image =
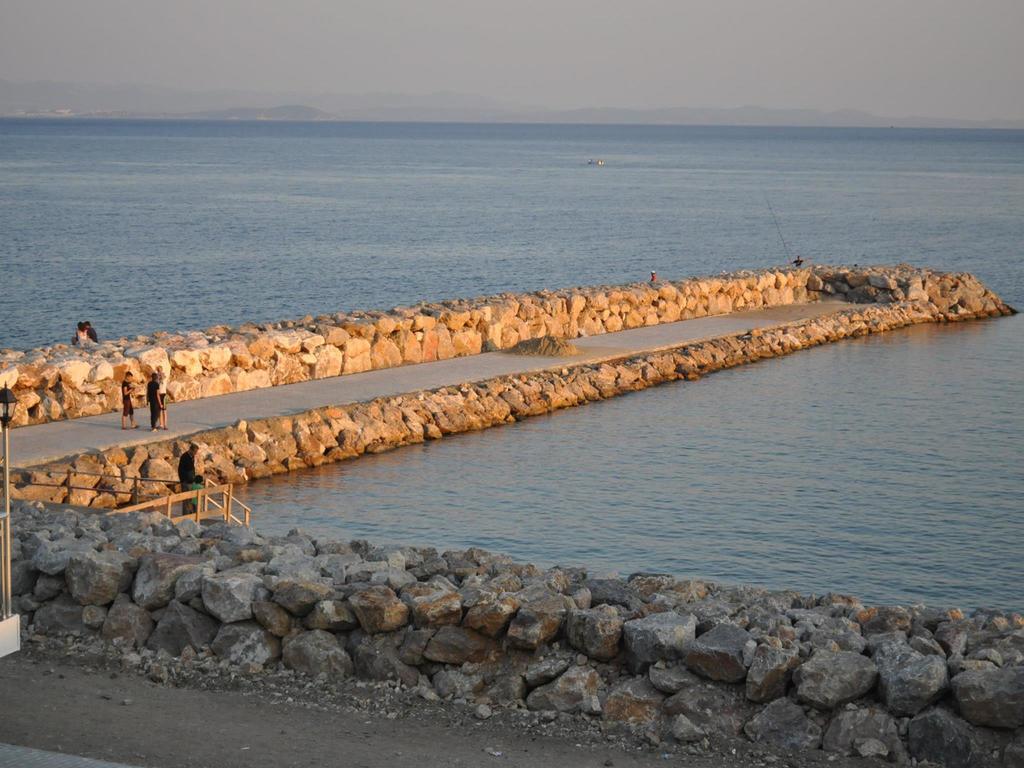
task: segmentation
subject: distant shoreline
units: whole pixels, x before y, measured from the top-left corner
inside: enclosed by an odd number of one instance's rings
[[[271,117],[209,117],[189,115],[136,115],[79,114],[69,115],[41,114],[0,114],[0,122],[19,122],[42,121],[57,123],[119,122],[232,124],[237,125],[285,124],[298,125],[437,125],[466,126],[472,125],[576,127],[595,128],[599,127],[618,128],[748,129],[755,130],[775,129],[780,130],[847,130],[927,132],[979,132],[1024,133],[1024,123],[1018,126],[962,125],[939,126],[929,125],[911,125],[823,124],[745,123],[607,122],[523,120],[412,119],[348,118],[337,117],[312,119]]]

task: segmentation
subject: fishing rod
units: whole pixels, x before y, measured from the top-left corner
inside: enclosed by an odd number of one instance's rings
[[[788,260],[792,261],[792,255],[784,238],[779,221],[778,220],[771,205],[770,201],[766,193],[763,193],[765,201],[773,219]]]

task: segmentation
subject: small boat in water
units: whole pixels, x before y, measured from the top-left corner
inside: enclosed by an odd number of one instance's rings
[[[606,162],[602,159],[590,159],[587,164],[590,166],[604,166]]]

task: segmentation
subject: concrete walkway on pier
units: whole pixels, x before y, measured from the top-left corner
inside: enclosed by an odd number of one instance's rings
[[[150,432],[148,407],[136,408],[139,430],[121,431],[119,412],[18,428],[11,433],[12,466],[30,467],[80,453],[146,443],[228,426],[239,421],[300,413],[320,407],[345,404],[515,374],[598,362],[680,346],[691,342],[762,329],[829,314],[856,306],[837,301],[785,306],[675,322],[572,340],[581,354],[565,357],[523,356],[497,352],[367,372],[170,404],[168,414],[169,431]]]

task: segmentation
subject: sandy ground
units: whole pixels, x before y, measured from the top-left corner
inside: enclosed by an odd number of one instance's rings
[[[635,735],[603,733],[598,724],[567,717],[542,724],[532,712],[500,711],[487,721],[475,719],[472,706],[427,702],[350,680],[342,690],[323,691],[305,680],[271,687],[235,676],[174,684],[157,684],[134,672],[120,671],[109,658],[30,646],[19,654],[0,660],[0,742],[155,768],[251,768],[255,766],[344,766],[348,768],[395,768],[431,766],[515,766],[542,768],[622,767],[678,765],[708,768],[835,766],[841,768],[865,767],[866,762],[820,753],[787,754],[765,750],[742,740],[718,741],[706,749],[652,743]]]

